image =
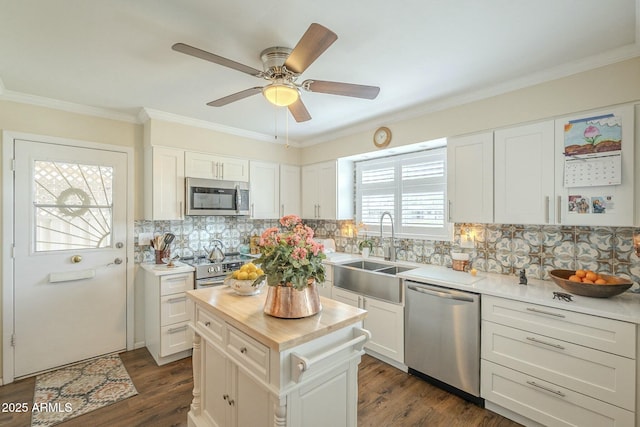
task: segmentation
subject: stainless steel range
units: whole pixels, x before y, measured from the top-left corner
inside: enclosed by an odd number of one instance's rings
[[[222,285],[226,276],[233,271],[239,269],[244,264],[253,259],[233,251],[233,253],[226,253],[224,259],[220,262],[213,262],[205,257],[200,257],[194,258],[192,257],[182,258],[181,261],[194,267],[195,269],[195,287],[196,289]]]

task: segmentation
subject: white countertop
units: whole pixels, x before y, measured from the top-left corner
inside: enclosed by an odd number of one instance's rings
[[[165,264],[141,263],[140,266],[147,271],[157,276],[161,276],[165,275],[192,272],[195,270],[192,266],[185,264],[181,262],[174,262],[175,267],[169,267]]]
[[[551,281],[528,279],[528,285],[518,285],[518,276],[479,272],[475,277],[466,272],[455,271],[450,268],[432,265],[399,261],[392,264],[416,267],[416,269],[400,273],[399,277],[420,282],[466,291],[532,303],[624,321],[640,324],[640,294],[627,292],[610,298],[594,298],[572,295],[573,301],[567,302],[553,298],[553,291],[567,292]],[[324,262],[328,264],[337,264],[364,259],[359,255],[354,255],[342,253],[331,253]],[[379,262],[389,262],[376,257],[369,257],[368,260]]]

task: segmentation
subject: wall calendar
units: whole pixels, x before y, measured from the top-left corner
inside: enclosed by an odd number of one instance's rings
[[[621,184],[622,152],[622,129],[620,116],[612,114],[571,120],[564,124],[564,154],[565,158],[564,171],[564,187],[581,187],[617,185]]]

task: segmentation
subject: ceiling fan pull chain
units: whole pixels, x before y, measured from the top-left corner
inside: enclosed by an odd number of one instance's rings
[[[278,108],[276,107],[274,107],[274,124],[275,130],[274,128],[275,134],[275,139],[277,142],[278,138],[278,122],[277,118],[278,112]]]
[[[286,108],[284,108],[285,112],[285,123],[286,135],[285,148],[289,149],[289,138],[288,140],[289,134],[289,117],[288,112]]]

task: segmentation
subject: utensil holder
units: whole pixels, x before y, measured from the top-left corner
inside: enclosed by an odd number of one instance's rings
[[[163,264],[165,263],[161,260],[164,258],[170,258],[170,249],[167,249],[163,250],[156,250],[155,253],[155,263],[158,264]]]

